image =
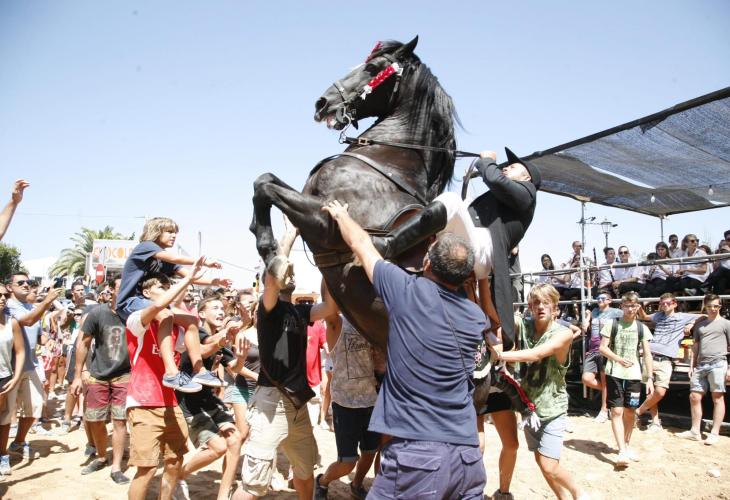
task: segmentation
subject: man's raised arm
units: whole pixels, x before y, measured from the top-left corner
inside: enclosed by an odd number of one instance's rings
[[[322,207],[322,210],[328,213],[338,224],[342,236],[345,242],[360,261],[369,279],[372,283],[374,269],[376,262],[383,259],[372,243],[370,236],[349,216],[347,204],[341,204],[338,200],[334,200]]]

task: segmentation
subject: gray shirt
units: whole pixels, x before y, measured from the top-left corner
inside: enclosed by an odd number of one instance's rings
[[[371,347],[368,341],[343,317],[341,332],[330,354],[333,364],[332,380],[330,388],[333,402],[347,408],[366,408],[374,406],[377,398],[376,383]]]
[[[5,378],[13,375],[13,340],[12,321],[10,317],[6,316],[4,326],[0,326],[0,378]],[[0,314],[3,314],[1,310]]]
[[[25,355],[24,372],[32,371],[39,364],[35,352],[37,343],[42,333],[41,321],[37,321],[33,325],[21,328],[23,332],[26,356]],[[33,305],[22,303],[16,299],[11,298],[6,305],[7,310],[12,317],[18,320],[33,310]]]
[[[693,328],[693,338],[695,343],[698,347],[697,364],[706,363],[711,363],[725,358],[728,353],[728,347],[730,344],[730,321],[724,318],[718,316],[713,322],[706,318],[698,321]]]

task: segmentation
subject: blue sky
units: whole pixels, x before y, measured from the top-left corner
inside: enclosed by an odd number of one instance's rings
[[[454,100],[465,128],[456,136],[461,150],[495,149],[502,161],[505,144],[519,154],[528,154],[635,119],[730,84],[730,3],[725,1],[567,2],[394,2],[362,2],[190,2],[0,1],[0,193],[7,193],[14,178],[23,177],[33,183],[4,241],[19,248],[26,259],[55,255],[70,243],[68,237],[82,226],[98,228],[108,224],[123,233],[140,232],[144,216],[172,216],[181,226],[179,242],[192,253],[197,247],[197,231],[202,231],[203,252],[243,267],[253,268],[258,261],[250,232],[252,184],[256,176],[269,170],[298,188],[315,162],[341,150],[336,133],[313,121],[314,102],[334,80],[362,61],[377,40],[420,38],[416,53],[430,66]],[[571,240],[580,238],[580,204],[574,201],[542,193],[534,222],[522,244],[522,266],[526,270],[539,268],[539,255],[546,252],[561,262],[569,253]],[[612,244],[626,243],[638,253],[652,249],[659,237],[659,220],[589,204],[587,215],[619,223],[609,238]],[[666,234],[692,232],[715,245],[728,225],[730,208],[670,217],[665,223]],[[603,247],[603,235],[597,226],[587,227],[587,249]],[[248,274],[232,267],[229,274],[248,284]],[[459,177],[469,163],[461,159],[455,168]]]

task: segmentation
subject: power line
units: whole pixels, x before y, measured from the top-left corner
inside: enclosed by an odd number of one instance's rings
[[[94,215],[72,214],[60,214],[44,213],[40,213],[18,212],[18,215],[38,216],[51,217],[63,217],[86,218],[120,218],[141,219],[145,219],[145,216],[136,216],[114,215]]]

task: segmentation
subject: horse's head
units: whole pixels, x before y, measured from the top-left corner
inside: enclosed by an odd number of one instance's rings
[[[418,36],[406,44],[391,41],[377,44],[365,61],[340,80],[336,81],[316,102],[315,121],[320,122],[324,121],[328,127],[340,130],[359,119],[374,116],[380,117],[388,114],[392,109],[396,100],[401,78],[410,65],[421,62],[413,53],[418,41]]]

